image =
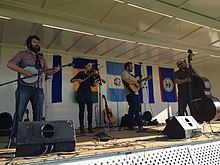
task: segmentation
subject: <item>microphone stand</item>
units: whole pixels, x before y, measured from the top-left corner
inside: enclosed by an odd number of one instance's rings
[[[102,110],[102,106],[101,101],[102,103],[102,98],[101,89],[102,83],[105,83],[105,80],[102,79],[99,73],[99,70],[101,67],[98,69],[99,80],[100,78],[99,84],[98,82],[99,94],[99,119],[100,121],[98,131],[99,129],[99,133],[98,133],[94,135],[98,137],[100,141],[108,141],[109,139],[108,135],[104,132],[102,132],[102,127],[101,123],[102,119],[101,121],[102,113],[101,115]]]
[[[102,96],[101,91],[102,81],[100,80],[99,84],[98,82],[99,88],[99,120],[100,118],[99,128],[101,131],[101,110],[102,106],[101,102]]]
[[[140,102],[140,112],[141,114],[138,115],[141,115],[141,120],[142,120],[142,106]],[[139,78],[140,82],[142,78],[143,77],[142,72],[141,70],[140,72],[140,80]],[[139,62],[141,69],[142,71],[142,62]],[[141,87],[141,82],[140,85]],[[142,124],[143,126],[143,123]]]
[[[140,103],[139,108],[139,113],[140,117],[139,115],[141,122],[141,130],[137,130],[136,132],[145,132],[148,130],[145,128],[143,128],[142,112],[142,105],[140,102],[139,105]],[[140,82],[140,87],[141,85],[141,80],[143,76],[142,73],[142,64],[144,63],[140,62],[139,61],[140,68],[141,66],[140,73],[140,80],[139,78]],[[137,98],[140,99],[140,98],[141,97]],[[138,95],[139,97],[139,94]]]
[[[41,68],[40,60],[39,56],[40,56],[37,49],[35,47],[36,59],[36,69],[38,70],[38,75],[36,76],[38,76],[37,81],[37,90],[36,88],[37,92],[37,96],[39,96],[39,94],[40,86],[39,88],[40,84],[40,77],[41,75],[39,74],[40,72],[40,66]],[[36,119],[36,121],[40,121],[42,116],[41,112],[39,112],[39,107],[40,109],[39,104],[39,97],[37,99],[37,103],[35,109],[36,107],[36,112],[35,116],[36,115],[35,117],[33,116],[34,119]]]

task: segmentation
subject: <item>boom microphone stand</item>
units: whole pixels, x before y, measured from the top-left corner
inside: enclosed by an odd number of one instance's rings
[[[145,81],[143,87],[141,88],[144,88],[146,93],[146,98],[147,96],[146,100],[148,101],[148,105],[149,105],[151,114],[153,114],[153,112],[151,104],[149,102],[150,101],[149,98],[150,93],[149,95],[149,89],[147,83],[147,81]],[[147,109],[146,102],[144,103],[145,111]]]
[[[135,131],[138,132],[145,132],[149,129],[143,128],[142,114],[142,106],[140,102],[139,108],[140,106],[139,110],[139,114],[141,119],[141,128],[142,126],[141,130]],[[141,70],[140,73],[140,83],[142,78],[143,77],[142,72]],[[139,63],[142,71],[142,64],[144,63],[140,62]],[[141,86],[141,83],[140,84]]]
[[[102,99],[102,93],[101,91],[102,83],[106,83],[105,82],[101,77],[99,73],[98,72],[99,78],[100,80],[98,84],[99,92],[99,121],[100,119],[99,128],[98,126],[99,133],[98,133],[94,135],[98,137],[100,141],[108,141],[109,139],[108,135],[104,132],[102,132],[102,124],[101,126],[102,120],[101,121],[102,115],[102,113],[101,115],[102,109],[102,103],[101,105]],[[99,67],[98,71],[100,69]]]
[[[37,94],[38,98],[37,99],[37,103],[35,109],[36,111],[34,115],[37,115],[34,117],[33,115],[33,117],[36,121],[40,121],[41,119],[41,112],[39,112],[39,100],[40,102],[39,98],[39,94],[40,86],[39,88],[40,82],[40,74],[39,74],[38,74],[37,81],[36,85],[37,83],[37,87],[36,91],[37,89]],[[38,71],[38,73],[41,73],[40,72],[40,68],[41,64],[40,66],[40,61],[39,56],[40,56],[37,50],[35,48],[36,58],[36,64],[35,64]]]

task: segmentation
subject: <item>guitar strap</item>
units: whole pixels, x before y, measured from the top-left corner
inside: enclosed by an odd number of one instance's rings
[[[130,93],[135,93],[131,88],[128,83],[128,86],[127,86]],[[131,73],[129,73],[131,76],[135,78],[135,77],[136,76]]]
[[[40,62],[39,53],[36,53],[36,59],[35,63],[36,69],[40,69],[40,65],[41,67]]]
[[[124,85],[124,86],[129,87],[129,84],[122,80],[122,81]],[[129,75],[133,77],[136,77],[134,75],[128,72]]]

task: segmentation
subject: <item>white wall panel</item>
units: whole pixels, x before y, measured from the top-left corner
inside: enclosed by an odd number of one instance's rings
[[[78,107],[77,103],[72,103],[73,88],[71,83],[69,83],[69,80],[72,76],[72,68],[67,67],[63,69],[63,94],[62,92],[63,102],[61,103],[51,103],[51,87],[52,79],[46,82],[44,91],[46,96],[45,103],[45,115],[47,120],[55,120],[68,119],[73,120],[76,128],[80,127],[79,126],[78,115]],[[155,104],[148,104],[142,105],[142,113],[146,110],[150,111],[152,110],[153,117],[159,121],[159,122],[164,123],[168,113],[167,109],[170,108],[171,114],[175,115],[177,112],[177,103],[165,103],[161,102],[160,90],[159,83],[158,66],[154,65],[153,66],[154,90]],[[7,61],[21,48],[9,47],[4,47],[1,52],[0,79],[1,83],[16,79],[16,73],[7,68]],[[0,113],[5,111],[14,114],[14,107],[15,103],[14,94],[16,87],[16,83],[11,84],[0,87]],[[219,88],[220,80],[220,71],[217,67],[210,70],[210,68],[205,72],[202,70],[197,70],[200,72],[204,72],[211,83],[212,87],[212,92],[213,96],[220,98],[220,92]],[[128,110],[128,106],[126,102],[119,103],[115,102],[108,102],[110,108],[112,109],[115,116],[120,119]],[[100,59],[99,62],[100,66],[103,66],[100,71],[100,73],[103,79],[106,80],[106,72],[105,59]],[[98,105],[96,103],[94,106],[93,125],[96,126],[96,122],[99,122],[99,109],[97,109]],[[63,54],[62,57],[62,63],[66,64],[72,61],[72,56]],[[49,66],[52,66],[52,54],[45,54],[45,58],[46,58]],[[103,84],[101,88],[102,94],[106,94],[107,90],[106,84]],[[102,103],[102,109],[104,109],[104,105]],[[115,122],[120,124],[120,121]],[[29,104],[29,109],[31,109]]]

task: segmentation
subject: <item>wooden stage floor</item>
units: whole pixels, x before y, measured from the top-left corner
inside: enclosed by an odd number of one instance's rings
[[[142,149],[151,150],[159,148],[166,148],[170,146],[175,146],[191,144],[196,143],[200,143],[210,141],[220,141],[220,121],[209,124],[201,124],[203,134],[199,136],[186,139],[170,139],[163,134],[164,125],[150,126],[144,126],[148,129],[144,132],[137,132],[134,130],[128,130],[124,128],[120,130],[116,128],[109,128],[111,129],[105,132],[104,128],[100,130],[105,133],[109,136],[111,140],[101,142],[99,138],[95,135],[100,132],[97,128],[96,133],[91,134],[87,133],[87,134],[83,136],[79,134],[79,130],[76,130],[76,152],[68,152],[52,153],[50,154],[31,157],[15,157],[15,149],[7,149],[3,148],[7,145],[8,140],[6,139],[9,137],[0,137],[0,164],[4,164],[25,163],[29,164],[36,163],[44,163],[48,161],[59,161],[65,162],[66,159],[83,159],[86,155],[86,157],[95,155],[108,154],[116,152],[129,152],[129,151]]]

